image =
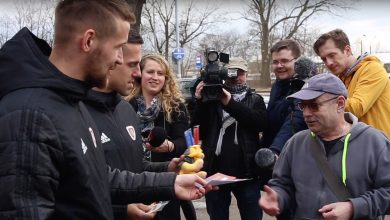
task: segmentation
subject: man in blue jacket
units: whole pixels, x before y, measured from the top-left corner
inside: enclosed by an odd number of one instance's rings
[[[264,130],[262,142],[263,147],[269,148],[277,155],[279,155],[284,145],[291,136],[295,133],[302,130],[307,129],[302,116],[302,112],[298,109],[294,100],[287,100],[286,97],[299,90],[303,83],[298,83],[316,73],[316,67],[314,63],[309,60],[305,68],[301,68],[296,70],[295,65],[301,56],[301,52],[300,47],[296,41],[289,39],[284,40],[281,40],[274,44],[270,50],[272,59],[272,69],[276,77],[276,80],[271,89],[269,102],[267,108],[267,120],[268,128]]]
[[[205,193],[205,189],[196,187],[194,182],[204,185],[205,181],[195,176],[177,177],[175,173],[168,174],[169,182],[161,182],[158,194],[154,186],[156,181],[148,181],[143,178],[133,178],[134,174],[125,171],[113,170],[107,167],[97,128],[92,117],[84,106],[78,104],[91,87],[105,85],[108,72],[123,63],[122,46],[126,44],[130,25],[135,20],[125,0],[64,0],[57,3],[55,19],[55,35],[53,51],[44,41],[37,38],[26,27],[21,30],[0,49],[0,57],[0,137],[0,183],[1,187],[0,192],[0,219],[113,219],[111,202],[125,204],[141,201],[168,200],[176,196],[182,199],[192,199],[199,198]]]

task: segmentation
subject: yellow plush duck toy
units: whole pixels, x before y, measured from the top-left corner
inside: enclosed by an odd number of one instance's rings
[[[180,166],[179,174],[190,174],[195,173],[199,176],[203,178],[206,178],[207,174],[205,171],[200,171],[203,166],[204,160],[203,162],[204,154],[200,145],[193,145],[186,150],[184,154],[185,156],[184,160]]]

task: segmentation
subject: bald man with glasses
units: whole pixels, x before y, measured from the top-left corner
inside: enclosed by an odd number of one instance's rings
[[[310,78],[300,91],[293,94],[287,98],[294,98],[299,100],[298,107],[302,110],[304,119],[309,129],[297,133],[286,143],[275,165],[272,178],[264,188],[265,194],[259,201],[260,207],[268,214],[272,216],[278,216],[283,210],[294,209],[295,215],[293,219],[379,219],[390,212],[390,153],[390,141],[382,132],[357,120],[353,114],[344,111],[346,105],[347,91],[342,81],[332,74],[320,74]],[[329,183],[317,162],[313,152],[315,147],[320,157],[326,157],[325,161],[336,178],[350,194],[341,199],[339,195]],[[289,206],[294,203],[294,207]]]

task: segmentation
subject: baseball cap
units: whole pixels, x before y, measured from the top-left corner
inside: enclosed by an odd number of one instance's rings
[[[341,80],[336,76],[330,73],[321,73],[323,74],[318,74],[310,78],[303,86],[301,90],[287,97],[288,98],[296,98],[302,100],[309,100],[314,99],[324,94],[324,93],[328,93],[336,95],[341,95],[347,98],[347,90],[345,86]]]
[[[225,66],[229,69],[233,69],[235,68],[244,70],[246,73],[248,70],[248,65],[246,61],[243,59],[238,57],[236,58],[232,58],[229,60],[229,64],[228,64]]]

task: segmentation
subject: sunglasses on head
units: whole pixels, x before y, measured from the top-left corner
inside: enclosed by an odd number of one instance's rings
[[[327,102],[334,100],[338,98],[338,96],[322,101],[318,102],[312,101],[314,102],[299,102],[298,104],[298,108],[302,111],[304,111],[305,108],[309,108],[312,111],[318,111],[320,106]]]

